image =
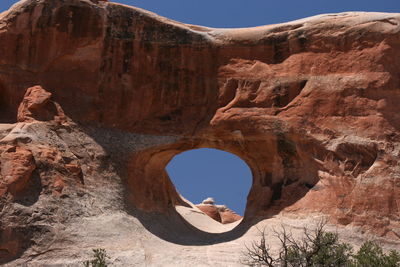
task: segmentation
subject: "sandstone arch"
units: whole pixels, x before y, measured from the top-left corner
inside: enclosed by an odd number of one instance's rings
[[[55,234],[68,230],[72,231],[70,244],[82,250],[81,239],[97,245],[97,239],[86,232],[79,236],[82,220],[95,229],[103,222],[103,231],[110,230],[109,223],[92,217],[115,218],[128,229],[139,227],[122,233],[129,235],[145,226],[161,237],[174,243],[190,245],[209,245],[239,237],[252,222],[280,212],[296,215],[325,214],[335,223],[370,232],[386,240],[399,241],[399,184],[400,118],[399,105],[400,63],[399,14],[352,12],[317,16],[288,23],[245,29],[215,29],[178,23],[140,9],[103,1],[73,0],[57,0],[22,1],[7,12],[0,14],[0,71],[2,110],[7,118],[14,118],[26,89],[34,85],[39,85],[51,92],[54,100],[66,111],[64,120],[21,122],[0,127],[2,152],[11,144],[31,151],[43,189],[34,205],[22,208],[8,198],[0,198],[1,216],[0,234],[6,242],[0,243],[1,253],[8,253],[7,260],[20,255],[29,244],[35,244],[44,257],[48,256],[48,240],[53,240],[61,248],[63,240]],[[232,152],[246,161],[253,172],[253,187],[250,193],[244,223],[232,233],[215,237],[201,233],[197,239],[184,240],[168,235],[163,227],[190,235],[199,231],[183,225],[182,219],[171,212],[173,204],[181,202],[163,170],[169,159],[178,152],[199,147],[212,147]],[[28,230],[29,241],[8,240],[19,228]],[[156,217],[158,227],[145,221]],[[32,255],[32,250],[17,265]],[[122,238],[118,230],[111,234]],[[40,266],[46,260],[36,259]]]
[[[316,163],[313,167],[310,163],[311,159],[306,156],[306,151],[304,151],[287,136],[281,135],[275,136],[271,134],[270,136],[263,136],[263,140],[246,141],[238,140],[236,136],[229,138],[221,139],[199,138],[182,140],[176,143],[144,150],[134,155],[129,166],[127,183],[129,190],[129,198],[133,205],[142,210],[163,212],[178,204],[185,205],[178,195],[165,170],[168,163],[175,155],[188,150],[205,147],[223,150],[238,156],[246,162],[250,168],[253,176],[252,186],[249,193],[245,215],[246,220],[251,219],[266,210],[274,203],[280,208],[291,204],[301,197],[318,182],[317,171],[319,167]],[[252,152],[254,146],[259,148],[257,153]],[[296,195],[291,194],[297,191]],[[281,200],[281,204],[276,204]]]

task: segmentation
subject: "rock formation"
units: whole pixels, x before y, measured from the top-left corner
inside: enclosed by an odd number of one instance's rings
[[[152,260],[168,258],[161,250],[149,252],[148,240],[155,240],[148,231],[168,241],[161,246],[181,251],[169,243],[209,245],[236,239],[257,222],[275,216],[299,217],[326,214],[331,223],[355,233],[368,233],[398,248],[400,240],[400,166],[397,161],[400,154],[400,14],[370,13],[344,13],[317,16],[288,23],[245,29],[215,29],[179,23],[140,9],[103,1],[75,0],[24,0],[0,15],[0,178],[0,262],[15,266],[30,262],[37,265],[56,264],[77,264],[93,246],[108,246],[117,265],[126,263],[155,264]],[[173,156],[183,151],[201,147],[218,148],[238,155],[247,162],[253,173],[253,181],[244,218],[237,230],[218,237],[199,232],[187,226],[174,211],[174,205],[185,205],[166,174],[165,167]],[[215,257],[209,264],[223,265],[221,258]]]
[[[43,121],[60,120],[65,120],[65,116],[60,106],[56,103],[50,101],[51,96],[52,94],[45,90],[40,86],[33,86],[35,87],[28,88],[23,99],[23,100],[18,109],[18,114],[17,118],[19,122]]]
[[[1,182],[0,197],[3,197],[8,193],[13,196],[18,196],[16,195],[21,194],[26,187],[31,177],[32,172],[35,168],[35,164],[33,160],[32,152],[21,147],[11,146],[5,146],[1,148],[4,149],[1,154],[1,176],[2,180]]]
[[[224,205],[216,205],[214,201],[214,199],[210,197],[202,201],[202,203],[196,205],[197,209],[198,208],[207,215],[213,219],[223,224],[227,224],[232,223],[238,221],[242,219],[242,216],[239,215]]]

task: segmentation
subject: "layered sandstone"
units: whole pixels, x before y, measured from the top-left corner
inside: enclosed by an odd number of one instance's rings
[[[56,263],[59,257],[72,264],[93,246],[102,245],[114,251],[116,263],[154,264],[151,259],[161,255],[159,251],[148,252],[147,240],[155,240],[144,229],[169,242],[166,246],[178,250],[169,243],[206,246],[237,239],[257,222],[276,216],[299,217],[326,214],[332,223],[356,233],[365,232],[398,247],[400,236],[400,166],[398,162],[400,151],[400,15],[380,13],[347,13],[323,15],[282,24],[245,29],[215,29],[179,23],[140,9],[103,1],[75,0],[24,0],[0,15],[0,131],[0,263],[9,262],[11,266],[33,261],[39,265]],[[187,225],[175,212],[174,205],[188,205],[177,193],[164,168],[173,156],[183,151],[202,147],[218,148],[236,154],[247,162],[253,173],[253,181],[244,218],[236,231],[215,236],[198,231]],[[144,255],[143,259],[128,253],[133,248]],[[105,242],[111,236],[120,247],[116,248]],[[142,236],[140,245],[135,241],[134,234]]]

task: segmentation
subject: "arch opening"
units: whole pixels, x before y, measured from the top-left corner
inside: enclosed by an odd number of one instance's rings
[[[221,242],[221,240],[232,240],[239,237],[258,221],[264,218],[273,216],[303,198],[308,191],[318,189],[311,187],[319,181],[318,174],[321,164],[313,159],[309,150],[315,148],[314,144],[309,144],[296,135],[282,134],[271,134],[263,135],[261,139],[255,138],[246,140],[240,139],[235,136],[231,139],[229,135],[216,138],[197,138],[185,139],[159,146],[154,146],[133,155],[128,166],[128,178],[126,182],[126,195],[127,207],[132,206],[131,212],[151,231],[157,235],[172,242],[202,244],[211,242]],[[236,223],[222,224],[210,218],[207,222],[199,222],[198,218],[192,220],[192,215],[204,213],[200,211],[194,213],[189,201],[185,201],[185,197],[190,199],[176,184],[173,175],[168,173],[168,164],[174,161],[174,157],[178,157],[188,151],[197,150],[206,148],[220,149],[238,156],[251,170],[250,180],[251,186],[246,198],[246,206],[243,219]],[[213,196],[218,204],[225,204],[217,196]],[[158,226],[153,225],[156,220]],[[215,226],[210,228],[210,223]],[[191,200],[196,204],[197,200]]]
[[[253,183],[252,172],[247,163],[237,156],[231,153],[222,150],[211,148],[199,148],[182,152],[174,156],[166,166],[166,170],[171,181],[182,198],[188,204],[187,206],[177,205],[175,207],[182,217],[191,224],[201,230],[208,232],[224,232],[229,231],[236,227],[241,221],[245,213],[248,195]]]

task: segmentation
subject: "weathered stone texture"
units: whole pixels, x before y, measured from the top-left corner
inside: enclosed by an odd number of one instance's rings
[[[94,200],[99,201],[98,206],[124,210],[130,207],[137,209],[136,214],[175,214],[171,210],[175,204],[185,205],[169,179],[165,167],[173,156],[186,150],[204,147],[218,148],[236,154],[246,161],[253,173],[253,181],[242,225],[251,225],[253,219],[266,218],[275,214],[304,215],[316,213],[329,215],[332,223],[351,226],[397,243],[400,238],[400,166],[398,162],[400,149],[400,14],[354,12],[317,16],[288,23],[245,29],[215,29],[178,23],[140,9],[102,1],[76,0],[25,0],[0,16],[0,119],[6,123],[14,122],[18,112],[18,124],[0,126],[1,176],[0,194],[2,201],[0,252],[7,255],[7,260],[17,257],[26,249],[27,239],[39,242],[35,234],[41,231],[55,240],[54,217],[66,224],[69,219],[92,215],[99,211],[88,208]],[[29,201],[20,218],[13,215],[13,209],[19,209],[14,201]],[[40,214],[38,221],[27,221],[37,207],[36,214]],[[29,229],[30,234],[12,235],[22,228]],[[29,200],[18,200],[14,195],[34,196]],[[44,203],[55,210],[44,213]]]

